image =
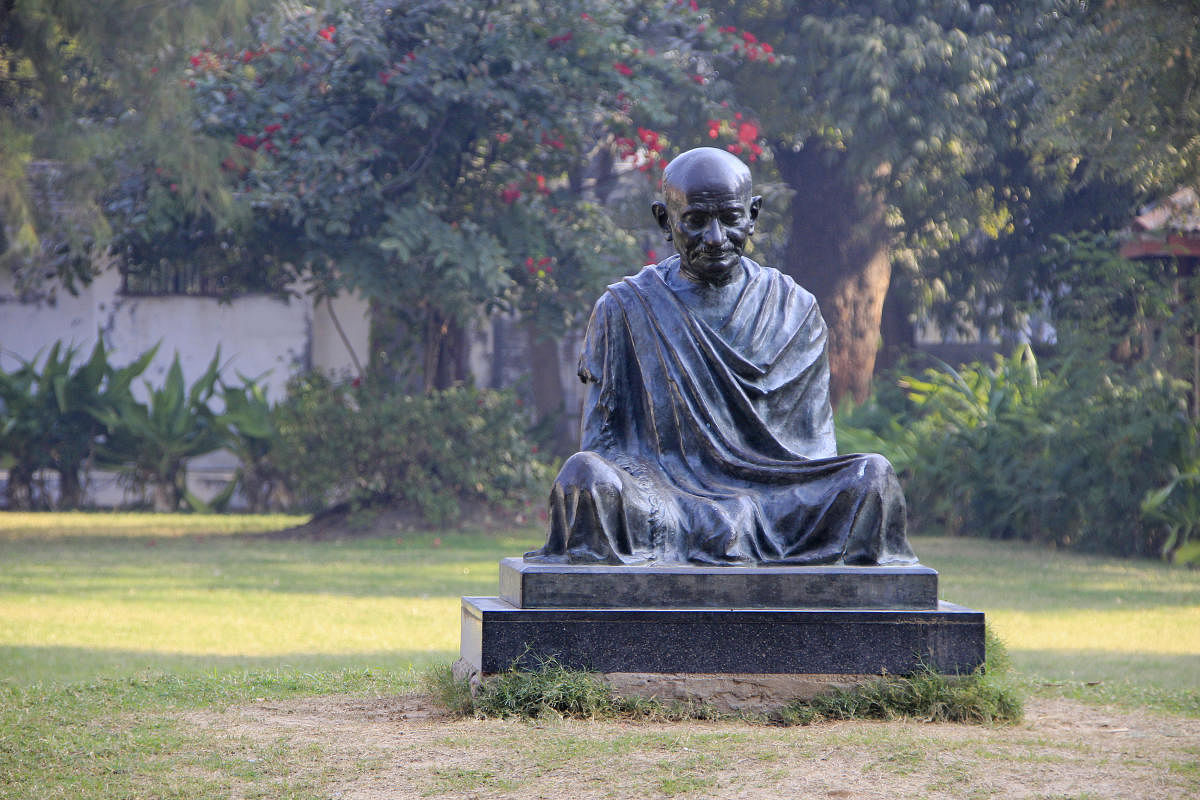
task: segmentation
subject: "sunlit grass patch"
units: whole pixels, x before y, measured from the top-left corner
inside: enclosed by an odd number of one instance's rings
[[[310,518],[305,515],[270,514],[196,514],[129,512],[26,512],[0,511],[0,541],[9,540],[107,537],[120,538],[141,537],[170,538],[188,535],[227,535],[275,531],[303,524]]]

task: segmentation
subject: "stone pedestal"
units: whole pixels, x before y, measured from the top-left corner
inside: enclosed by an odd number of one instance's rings
[[[850,684],[872,675],[907,674],[925,665],[945,674],[968,674],[984,661],[984,614],[937,599],[937,572],[927,567],[734,567],[546,565],[509,557],[500,564],[500,597],[463,597],[460,668],[485,676],[513,666],[535,667],[538,659],[553,656],[566,666],[608,674],[617,690],[660,695],[663,687],[679,687],[685,696],[704,684],[750,686],[743,694],[752,700],[773,686],[792,686],[791,697],[812,696],[812,685],[837,686],[841,677]]]

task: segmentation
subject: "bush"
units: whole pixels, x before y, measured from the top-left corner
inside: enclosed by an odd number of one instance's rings
[[[280,440],[273,459],[296,499],[309,510],[318,511],[346,501],[356,507],[384,504],[410,505],[430,524],[442,524],[457,516],[465,503],[512,505],[527,499],[531,491],[544,485],[544,468],[538,461],[526,432],[526,419],[512,393],[461,387],[419,395],[397,395],[388,387],[372,382],[338,384],[316,374],[291,380],[287,400],[276,408]]]
[[[1195,430],[1180,404],[1180,386],[1149,370],[1115,375],[1109,364],[1086,356],[1063,360],[1056,372],[1043,373],[1028,346],[1007,359],[998,358],[992,366],[974,364],[957,371],[947,366],[900,380],[910,399],[907,408],[884,413],[877,404],[840,414],[842,440],[856,445],[877,443],[879,451],[895,459],[907,494],[911,515],[916,527],[1000,539],[1019,539],[1120,555],[1158,555],[1167,541],[1167,528],[1141,511],[1142,498],[1167,483],[1185,459]]]

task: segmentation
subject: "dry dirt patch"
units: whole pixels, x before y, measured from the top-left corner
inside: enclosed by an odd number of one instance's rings
[[[317,768],[330,777],[329,796],[341,800],[371,800],[430,797],[567,798],[721,797],[726,798],[947,798],[1194,798],[1200,795],[1200,719],[1093,707],[1063,699],[1029,701],[1024,722],[1014,726],[975,726],[910,722],[843,722],[793,728],[775,728],[728,722],[652,723],[561,721],[528,722],[448,718],[420,694],[378,698],[324,697],[252,705],[189,715],[188,722],[217,735],[230,735],[322,753]]]

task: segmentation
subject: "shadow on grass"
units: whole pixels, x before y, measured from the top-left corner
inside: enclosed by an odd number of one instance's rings
[[[1170,654],[1114,651],[1095,649],[1069,650],[1048,649],[1040,650],[1010,649],[1009,653],[1015,669],[1048,682],[1065,681],[1084,682],[1134,680],[1141,684],[1161,688],[1200,691],[1200,654]]]
[[[61,684],[134,676],[145,673],[167,673],[184,676],[206,676],[250,672],[277,671],[301,673],[334,672],[348,670],[378,670],[390,672],[404,672],[423,669],[433,663],[448,663],[458,656],[456,652],[439,650],[396,650],[342,654],[314,653],[292,653],[263,657],[196,655],[59,646],[2,646],[0,650],[0,686],[30,686],[42,682],[45,675],[52,675],[54,683]]]

